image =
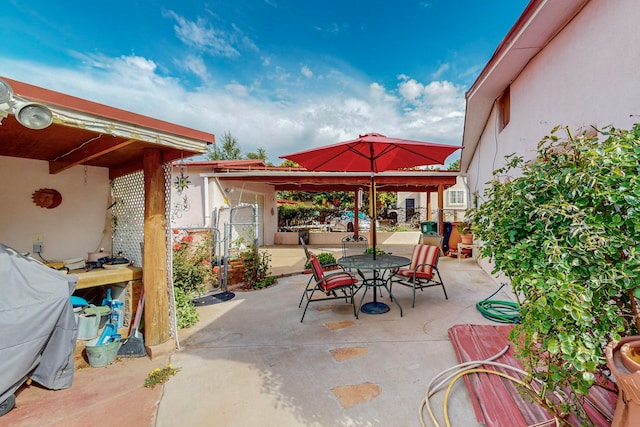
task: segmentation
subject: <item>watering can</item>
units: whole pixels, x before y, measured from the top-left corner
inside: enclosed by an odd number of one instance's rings
[[[99,328],[101,319],[101,313],[93,304],[88,307],[94,307],[94,310],[89,313],[83,311],[78,314],[78,339],[86,340],[96,338],[98,333]]]

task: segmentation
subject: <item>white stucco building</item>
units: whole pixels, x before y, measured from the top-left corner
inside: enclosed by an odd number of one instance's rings
[[[478,193],[481,203],[484,184],[492,178],[492,171],[504,165],[505,155],[515,153],[528,158],[534,158],[538,142],[556,126],[568,126],[574,131],[592,126],[601,127],[612,125],[621,128],[629,128],[640,119],[640,81],[637,76],[640,65],[640,33],[636,28],[640,18],[640,3],[635,0],[532,0],[509,32],[466,95],[467,102],[461,162],[461,172],[466,175],[472,196]],[[484,261],[480,260],[483,267],[489,268]]]

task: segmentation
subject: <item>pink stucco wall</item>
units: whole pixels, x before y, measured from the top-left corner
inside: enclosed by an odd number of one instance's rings
[[[495,104],[467,172],[470,191],[482,195],[484,184],[492,178],[492,171],[504,165],[504,155],[516,153],[529,158],[534,157],[538,142],[557,125],[567,125],[575,130],[593,125],[600,127],[612,124],[617,127],[628,128],[640,121],[640,80],[637,75],[640,68],[640,33],[637,29],[637,24],[640,20],[640,3],[635,0],[592,0],[582,10],[538,55],[533,58],[511,85],[511,121],[501,132],[496,129],[497,119]],[[535,19],[544,19],[543,13]]]

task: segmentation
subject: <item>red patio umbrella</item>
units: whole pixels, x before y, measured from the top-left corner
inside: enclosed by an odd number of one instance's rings
[[[369,133],[360,136],[356,139],[285,155],[279,157],[288,159],[297,163],[309,170],[318,171],[334,171],[371,172],[371,188],[375,190],[375,173],[384,171],[428,165],[443,164],[449,155],[463,147],[410,140],[398,138],[390,138],[377,133]],[[376,232],[374,224],[372,244],[375,258],[376,240]],[[376,213],[376,202],[372,201],[373,220],[375,225]]]

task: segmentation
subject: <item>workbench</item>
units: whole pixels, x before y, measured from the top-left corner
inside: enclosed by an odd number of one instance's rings
[[[95,268],[89,271],[83,269],[75,270],[71,270],[68,274],[77,276],[78,279],[75,291],[97,287],[110,287],[112,290],[112,298],[124,302],[124,327],[129,326],[132,319],[136,311],[139,297],[143,286],[142,277],[142,268],[130,266],[126,267],[113,269]]]

